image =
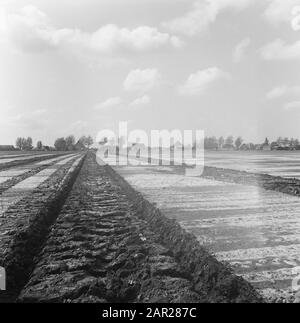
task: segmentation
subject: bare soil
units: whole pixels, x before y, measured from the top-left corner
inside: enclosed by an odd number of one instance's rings
[[[96,162],[94,154],[89,153],[69,195],[66,200],[42,247],[32,263],[32,272],[18,298],[18,302],[184,302],[262,302],[263,300],[251,285],[240,277],[235,276],[230,268],[219,262],[200,245],[195,237],[182,229],[175,221],[168,219],[108,166],[99,166]]]
[[[260,174],[228,169],[212,167],[205,167],[203,172],[202,177],[210,179],[234,183],[249,185],[253,185],[261,187],[267,190],[271,190],[295,196],[300,196],[300,179],[293,179],[274,176],[266,174]]]

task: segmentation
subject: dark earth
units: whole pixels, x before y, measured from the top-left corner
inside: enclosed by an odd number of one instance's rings
[[[219,262],[201,246],[194,236],[186,232],[173,220],[168,219],[108,166],[99,166],[94,153],[90,152],[73,171],[69,172],[71,161],[59,169],[30,195],[16,205],[9,208],[6,212],[10,220],[2,223],[7,226],[6,235],[0,244],[3,255],[0,260],[0,265],[7,269],[9,292],[2,292],[0,298],[2,302],[184,302],[262,302],[261,297],[249,283],[233,274],[231,268]]]

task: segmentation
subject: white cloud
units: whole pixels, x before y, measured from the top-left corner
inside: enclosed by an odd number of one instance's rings
[[[154,69],[148,68],[150,69],[143,69],[145,70],[138,69],[130,71],[123,84],[125,90],[131,92],[145,92],[149,91],[159,84],[161,79],[160,73],[159,73],[157,69],[152,68]]]
[[[277,99],[285,96],[294,95],[300,94],[300,87],[298,86],[291,86],[283,85],[274,88],[268,92],[266,96],[269,100],[273,99]]]
[[[237,63],[238,63],[242,60],[245,55],[246,51],[250,45],[251,41],[249,38],[246,38],[239,42],[234,49],[233,54],[233,61]]]
[[[205,70],[201,70],[193,74],[191,74],[183,85],[179,87],[179,93],[183,95],[201,95],[207,90],[216,82],[220,80],[224,80],[229,79],[229,75],[218,68],[216,67],[212,67]]]
[[[121,98],[117,97],[111,97],[113,98],[109,98],[103,102],[102,102],[98,104],[93,108],[96,110],[106,110],[118,107],[122,104],[122,102]]]
[[[78,120],[76,121],[70,125],[69,130],[71,132],[82,133],[86,131],[87,131],[88,127],[88,123],[86,121],[80,120]]]
[[[285,103],[284,109],[287,110],[293,110],[297,109],[295,110],[299,109],[300,111],[300,101],[294,101],[290,102],[286,104]]]
[[[1,14],[2,20],[0,29],[0,33],[19,48],[25,51],[34,52],[69,46],[75,47],[80,50],[85,49],[94,51],[97,53],[109,53],[121,50],[142,51],[155,50],[162,47],[168,47],[177,48],[182,46],[183,42],[177,37],[169,34],[161,32],[154,27],[142,26],[133,29],[123,28],[113,24],[109,24],[101,27],[94,32],[89,33],[76,29],[65,28],[59,29],[53,26],[45,13],[33,6],[26,6],[16,13],[7,13],[2,9]]]
[[[156,28],[147,26],[141,26],[134,29],[130,30],[126,28],[120,28],[116,25],[111,24],[100,28],[96,32],[91,35],[90,44],[92,48],[101,52],[107,52],[120,49],[124,49],[140,51],[155,49],[163,46],[168,45],[175,47],[181,47],[182,43],[176,36],[172,36],[167,33],[163,33],[159,32]]]
[[[264,12],[264,16],[270,23],[274,24],[287,23],[291,23],[292,17],[293,19],[292,10],[293,8],[298,5],[299,7],[300,3],[299,0],[267,0],[269,3],[265,11]]]
[[[46,127],[48,122],[47,113],[47,109],[38,109],[30,111],[23,111],[19,113],[12,108],[4,110],[1,111],[2,117],[0,118],[4,121],[3,126],[8,126],[6,125],[12,126],[16,129],[29,130],[37,130],[42,129]]]
[[[287,60],[300,59],[300,41],[296,41],[295,43],[291,44],[286,44],[283,40],[279,39],[276,40],[264,46],[260,51],[261,54],[264,60]]]
[[[151,98],[147,95],[145,95],[143,96],[138,98],[131,102],[130,105],[132,107],[137,107],[147,105],[151,102]]]
[[[4,17],[1,26],[2,37],[12,42],[20,48],[26,51],[39,51],[56,47],[59,43],[59,39],[54,29],[50,27],[48,19],[44,13],[32,6],[26,6],[20,10],[18,14],[9,14],[2,8],[2,18]]]
[[[215,21],[219,13],[223,10],[227,8],[238,10],[244,9],[254,1],[248,0],[199,0],[194,2],[193,8],[187,12],[182,16],[166,22],[162,25],[173,32],[180,33],[188,36],[192,36],[207,29],[208,26]]]

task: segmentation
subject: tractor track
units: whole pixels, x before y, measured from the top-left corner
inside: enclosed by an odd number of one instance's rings
[[[32,158],[20,159],[14,160],[6,163],[0,164],[0,171],[6,170],[17,166],[21,166],[37,162],[53,158],[57,156],[57,155],[52,154],[54,155],[38,156],[39,157],[32,156]],[[67,155],[65,153],[60,156]],[[24,157],[27,157],[25,154]],[[0,158],[1,160],[1,155]]]
[[[17,203],[10,206],[0,218],[1,231],[0,232],[0,265],[6,269],[7,281],[7,292],[0,292],[0,302],[10,302],[14,301],[22,288],[27,281],[33,267],[33,260],[40,250],[47,236],[49,228],[56,218],[79,172],[84,160],[84,155],[80,157],[76,156],[66,163],[62,165],[46,180]]]
[[[24,168],[24,171],[20,175],[14,176],[10,179],[9,179],[4,182],[0,183],[0,195],[5,191],[24,180],[40,172],[45,169],[54,165],[60,160],[68,156],[64,155],[60,156],[62,157],[54,158],[50,158],[48,162],[47,158],[44,163],[40,166],[34,166],[27,171]]]

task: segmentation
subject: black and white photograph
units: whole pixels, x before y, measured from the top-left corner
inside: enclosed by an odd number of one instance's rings
[[[93,303],[99,319],[188,318],[197,319],[204,303],[300,303],[300,0],[0,0],[0,313],[7,303],[81,303]]]

